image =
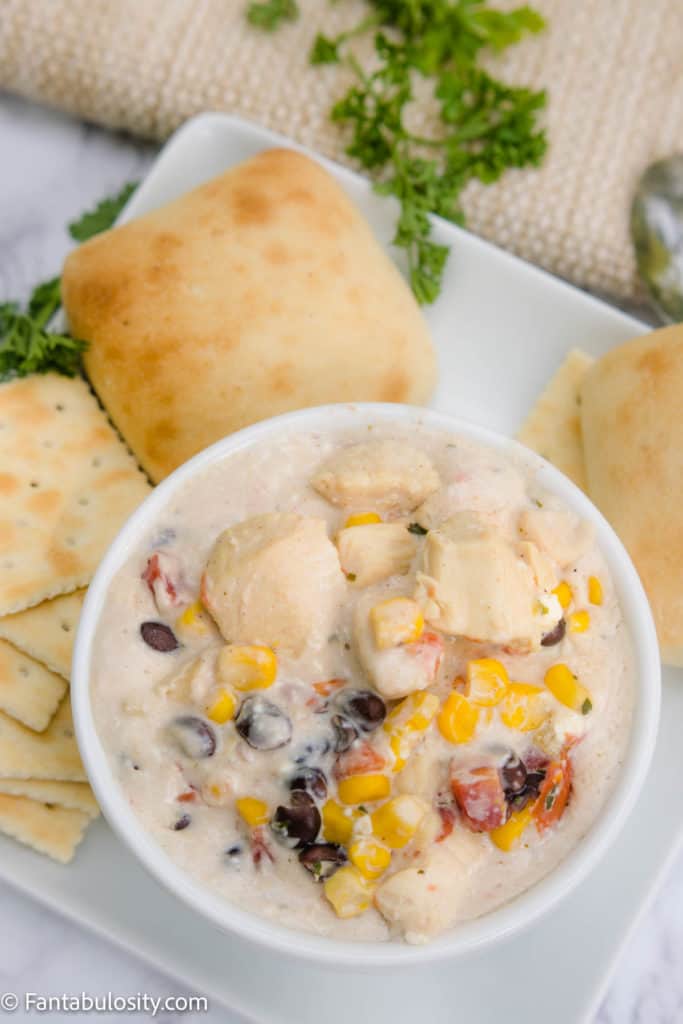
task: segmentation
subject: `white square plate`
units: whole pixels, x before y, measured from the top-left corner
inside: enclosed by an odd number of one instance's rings
[[[604,991],[619,950],[680,843],[683,814],[683,671],[665,671],[661,727],[655,759],[638,803],[611,855],[587,878],[580,891],[527,932],[451,965],[405,969],[389,978],[316,967],[299,967],[275,954],[260,952],[217,931],[163,890],[138,865],[102,821],[93,826],[71,867],[63,868],[7,839],[0,841],[0,877],[231,1008],[263,1024],[341,1024],[353,1019],[381,1024],[403,1024],[418,1018],[434,1024],[497,1024],[501,1019],[576,1024],[591,1017]],[[513,435],[539,391],[571,347],[578,345],[596,356],[647,327],[446,222],[436,224],[437,239],[453,246],[440,299],[426,313],[439,354],[440,376],[434,407]],[[124,220],[158,206],[260,150],[287,142],[267,131],[225,115],[209,114],[191,120],[171,139],[125,211]],[[322,160],[365,214],[382,243],[389,246],[394,222],[393,203],[376,197],[364,179]]]

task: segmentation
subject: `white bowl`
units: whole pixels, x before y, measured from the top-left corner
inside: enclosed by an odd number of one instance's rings
[[[150,873],[174,894],[227,933],[286,954],[332,966],[366,969],[437,961],[489,945],[532,923],[570,893],[597,863],[616,838],[639,794],[653,753],[659,716],[661,667],[655,629],[649,605],[638,576],[621,542],[595,507],[562,473],[518,443],[466,421],[410,406],[372,404],[324,406],[284,415],[255,425],[223,439],[184,464],[154,490],[121,530],[100,566],[88,590],[75,643],[71,690],[76,731],[81,754],[91,783],[106,819]],[[426,946],[412,946],[401,943],[350,943],[325,938],[273,924],[228,902],[189,877],[160,849],[136,817],[113,774],[95,727],[90,698],[90,667],[93,639],[111,580],[127,560],[141,533],[152,524],[178,488],[208,467],[264,439],[276,440],[285,429],[306,432],[382,421],[420,422],[513,454],[534,472],[540,484],[595,526],[598,543],[610,569],[634,649],[636,690],[631,737],[620,778],[599,818],[562,863],[540,882],[502,907],[442,935]]]

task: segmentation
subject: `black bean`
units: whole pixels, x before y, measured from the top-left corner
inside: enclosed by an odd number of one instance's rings
[[[167,727],[167,731],[176,742],[185,755],[196,760],[210,757],[214,755],[217,745],[215,732],[208,722],[198,716],[185,715],[175,718]]]
[[[364,732],[370,732],[378,728],[386,718],[386,705],[380,696],[370,690],[361,690],[349,689],[341,692],[338,697],[337,703],[343,715],[349,718]]]
[[[546,774],[545,770],[538,769],[540,770],[528,771],[527,774],[525,789],[529,791],[534,796],[538,795]]]
[[[277,705],[260,696],[251,696],[244,700],[235,719],[235,726],[240,736],[252,747],[259,750],[273,750],[283,746],[290,742],[292,734],[292,727],[290,719]]]
[[[555,627],[541,638],[541,645],[547,647],[556,645],[562,641],[566,632],[566,622],[564,618],[561,618]]]
[[[191,818],[189,814],[183,814],[180,818],[176,820],[172,826],[172,830],[178,831],[183,830],[189,826],[191,822]]]
[[[525,789],[519,793],[515,795],[510,799],[508,801],[510,812],[514,812],[522,810],[529,802],[534,797],[530,790]]]
[[[327,797],[327,782],[325,774],[321,769],[311,766],[302,766],[290,779],[288,784],[290,791],[305,791],[315,798],[323,800]]]
[[[338,753],[346,751],[358,737],[359,732],[354,723],[344,716],[340,715],[334,715],[331,720],[333,732],[333,749]]]
[[[320,882],[328,878],[341,866],[346,862],[347,858],[346,854],[342,847],[333,843],[315,843],[303,848],[299,854],[299,861],[311,874],[316,882]]]
[[[277,839],[285,845],[291,848],[299,849],[314,842],[318,835],[321,825],[321,814],[309,794],[299,790],[291,793],[291,806],[278,806],[271,821],[271,828]]]
[[[506,796],[510,797],[522,792],[525,787],[527,779],[527,772],[524,763],[514,752],[510,752],[506,760],[500,769],[501,779]]]
[[[146,621],[141,624],[140,631],[143,641],[154,650],[159,652],[166,653],[176,650],[179,645],[177,640],[173,632],[170,627],[163,623],[154,621]]]

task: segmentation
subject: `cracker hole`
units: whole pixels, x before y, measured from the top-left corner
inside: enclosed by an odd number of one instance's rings
[[[85,497],[82,497],[78,499],[78,504],[81,506],[88,506],[89,504],[89,498]]]
[[[65,541],[66,545],[73,548],[77,546],[78,542],[76,538],[72,536],[68,536]]]
[[[42,446],[47,449],[50,449],[54,447],[54,444],[52,440],[47,439],[42,442]]]
[[[68,633],[71,631],[71,627],[70,623],[66,622],[62,622],[61,624],[61,628],[64,632]]]
[[[28,677],[29,673],[29,671],[27,667],[23,665],[19,667],[19,674],[23,677]]]
[[[62,403],[56,403],[55,406],[55,410],[60,412],[64,411],[65,407]]]
[[[4,559],[1,564],[2,569],[12,569],[16,566],[12,559]]]
[[[101,465],[101,458],[96,456],[92,459],[91,463],[92,467],[99,468]]]
[[[30,487],[33,488],[38,488],[40,485],[38,481],[33,480],[31,481],[30,482]]]

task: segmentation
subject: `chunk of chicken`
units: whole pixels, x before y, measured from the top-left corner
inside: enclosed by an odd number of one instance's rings
[[[185,703],[202,703],[215,682],[215,664],[218,647],[211,647],[204,651],[200,655],[185,663],[172,675],[164,679],[158,684],[157,692],[166,697]]]
[[[483,854],[481,840],[462,829],[456,829],[443,844],[433,846],[427,855],[414,866],[397,871],[380,884],[375,895],[376,907],[388,922],[392,925],[412,944],[423,943],[453,925],[457,919],[461,900],[469,886]]]
[[[379,440],[353,445],[337,452],[318,470],[311,482],[314,489],[334,505],[394,513],[412,511],[440,486],[440,478],[426,454],[408,445],[393,440]]]
[[[558,600],[548,589],[556,583],[551,565],[537,552],[524,551],[524,558],[501,533],[492,529],[471,512],[460,512],[428,535],[424,549],[422,571],[417,573],[415,597],[422,608],[425,620],[434,627],[452,635],[508,646],[520,652],[538,649],[543,636],[552,630],[563,615]]]
[[[381,649],[377,646],[370,616],[371,609],[379,598],[368,595],[366,599],[359,601],[354,614],[354,635],[356,654],[366,674],[379,693],[386,699],[397,699],[426,688],[435,680],[443,653],[443,639],[433,632],[423,632],[417,641]]]
[[[420,525],[429,530],[437,528],[459,511],[466,510],[472,511],[493,522],[502,522],[508,519],[509,509],[524,503],[525,481],[516,469],[496,459],[482,464],[461,456],[462,464],[453,468],[451,480],[447,477],[446,483],[428,497],[422,505],[415,511],[414,518]],[[477,453],[477,458],[481,459],[481,453]]]
[[[219,536],[210,555],[202,580],[202,600],[216,621],[225,639],[232,643],[256,644],[275,648],[299,657],[308,645],[322,645],[333,630],[333,624],[343,595],[344,585],[336,549],[328,537],[324,520],[300,516],[293,513],[270,513],[248,519],[226,530]]]
[[[405,525],[394,523],[375,523],[342,529],[337,535],[336,542],[342,569],[345,575],[358,587],[364,587],[397,574],[404,575],[408,573],[418,545],[416,537],[409,533]]]
[[[520,536],[532,542],[543,552],[563,568],[577,561],[588,549],[592,543],[594,532],[592,525],[586,521],[580,519],[570,510],[566,508],[553,497],[545,498],[542,505],[524,510],[519,516],[519,530]]]

